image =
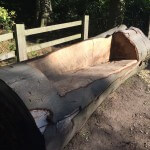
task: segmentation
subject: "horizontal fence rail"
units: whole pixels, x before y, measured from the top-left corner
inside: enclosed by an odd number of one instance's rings
[[[30,52],[39,50],[47,47],[56,45],[60,44],[74,40],[81,38],[81,34],[78,34],[70,36],[63,38],[59,39],[48,42],[43,43],[41,44],[37,44],[33,46],[31,46],[27,48],[27,52]]]
[[[61,29],[70,28],[68,27],[73,27],[77,26],[82,25],[82,21],[76,21],[74,22],[65,23],[61,24],[55,25],[44,27],[32,29],[29,29],[25,31],[25,35],[27,36],[41,33],[53,31]]]
[[[2,61],[12,58],[17,57],[15,55],[15,51],[10,51],[12,52],[4,53],[0,54],[0,61]],[[9,41],[7,40],[12,40],[14,38],[13,33],[8,33],[0,35],[0,42]]]
[[[12,58],[17,57],[17,61],[24,61],[28,59],[28,53],[31,52],[40,50],[48,47],[53,46],[67,42],[75,40],[82,38],[84,40],[88,39],[89,18],[89,16],[84,16],[82,20],[78,21],[71,22],[54,25],[43,27],[31,29],[25,29],[25,28],[24,24],[16,24],[13,33],[9,33],[1,35],[0,36],[0,42],[3,42],[9,40],[14,39],[16,44],[16,51],[12,51],[7,53],[4,53],[0,54],[0,61],[3,61]],[[68,28],[75,27],[78,26],[82,26],[82,33],[80,33],[66,37],[58,39],[43,43],[32,45],[34,46],[27,46],[26,41],[26,36],[34,35],[36,34],[53,31]]]
[[[13,33],[9,33],[1,35],[0,36],[0,42],[1,42],[13,39]]]
[[[0,61],[2,61],[12,58],[16,57],[15,52],[16,51],[11,51],[11,52],[0,54]]]

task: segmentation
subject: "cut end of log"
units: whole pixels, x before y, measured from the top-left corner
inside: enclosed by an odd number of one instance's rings
[[[123,32],[116,32],[118,33],[114,33],[112,38],[111,47],[110,54],[110,58],[111,62],[113,60],[136,60],[140,59],[138,57],[138,53],[136,48],[124,34]]]

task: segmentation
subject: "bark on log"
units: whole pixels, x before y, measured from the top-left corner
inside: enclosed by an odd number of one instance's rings
[[[33,118],[26,107],[23,102],[13,90],[6,84],[1,80],[0,81],[0,149],[3,150],[35,150],[33,149],[39,150],[43,150],[45,149],[45,145],[44,138],[39,131],[35,123]]]
[[[63,148],[80,129],[103,100],[122,83],[144,66],[144,61],[150,57],[150,42],[140,30],[132,27],[127,30],[118,31],[108,38],[93,38],[82,42],[62,49],[41,58],[10,66],[0,69],[0,78],[8,84],[20,97],[26,106],[31,112],[35,110],[46,110],[48,115],[42,120],[45,124],[44,134],[47,150],[59,150]],[[36,117],[35,120],[39,128],[42,127],[38,124],[42,123]]]

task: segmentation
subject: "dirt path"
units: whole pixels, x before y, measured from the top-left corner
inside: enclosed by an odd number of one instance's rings
[[[140,74],[133,77],[128,80],[115,91],[117,92],[112,93],[95,112],[83,128],[72,140],[64,150],[150,150],[150,81],[150,70],[147,69],[141,72]]]

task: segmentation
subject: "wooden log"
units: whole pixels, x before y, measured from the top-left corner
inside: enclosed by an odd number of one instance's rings
[[[3,150],[34,150],[32,149],[41,150],[45,150],[45,144],[43,136],[41,134],[36,126],[36,125],[31,115],[21,99],[19,97],[6,83],[1,80],[0,81],[0,149]]]
[[[124,42],[123,38],[120,37],[122,36],[127,38],[125,39],[129,41],[127,42],[133,44],[133,48],[136,50],[138,62],[135,66],[132,66],[115,75],[109,76],[110,77],[103,79],[106,81],[102,82],[101,80],[101,86],[98,88],[100,89],[102,88],[103,90],[101,93],[100,91],[98,96],[95,95],[95,99],[86,107],[83,109],[79,110],[78,114],[73,114],[73,116],[69,116],[61,122],[57,122],[59,123],[55,127],[53,126],[49,126],[46,131],[45,133],[45,137],[47,146],[47,149],[54,149],[59,150],[63,148],[81,128],[86,122],[91,115],[107,96],[115,90],[126,80],[130,77],[135,74],[140,70],[146,67],[144,60],[150,56],[150,42],[139,29],[133,27],[126,31],[120,31],[112,36],[115,36],[113,37],[120,35],[118,40],[122,40],[122,44]],[[53,130],[51,129],[55,129],[55,136],[48,134]],[[107,84],[106,88],[102,87],[102,84]],[[98,80],[93,83],[94,84],[98,84]],[[95,94],[96,92],[97,88],[99,87],[95,88]],[[62,125],[58,126],[60,125],[59,124],[64,124]],[[141,47],[138,45],[142,45]],[[119,42],[118,45],[119,47]]]
[[[116,32],[116,36],[121,33],[122,34],[129,40],[130,44],[131,42],[133,46],[136,47],[137,59],[139,61],[148,60],[150,57],[150,41],[144,34],[140,29],[133,27],[131,27],[127,30],[122,31],[122,33],[121,32],[120,30],[117,34]]]
[[[101,104],[104,99],[127,79],[134,74],[140,69],[142,69],[144,61],[150,56],[150,42],[138,28],[132,28],[114,33],[110,38],[93,38],[57,51],[39,59],[29,61],[0,69],[0,78],[8,84],[19,96],[27,107],[29,111],[38,110],[47,110],[51,115],[46,116],[46,120],[38,120],[38,122],[42,121],[46,122],[44,134],[47,150],[53,149],[58,150],[62,149],[80,129],[99,105]],[[118,55],[116,58],[113,54]],[[107,59],[111,57],[111,61]],[[39,124],[36,125],[40,128]]]
[[[120,74],[113,82],[113,78],[112,76],[112,81],[108,88],[105,89],[99,96],[94,99],[92,103],[91,103],[77,114],[77,115],[66,118],[68,119],[63,120],[63,125],[61,125],[60,130],[58,127],[54,126],[49,126],[46,131],[44,135],[45,137],[47,150],[51,149],[60,150],[64,148],[69,142],[73,137],[73,136],[77,134],[87,121],[92,114],[98,107],[107,97],[110,94],[114,91],[124,82],[130,77],[135,74],[140,70],[146,67],[147,66],[144,62],[139,68],[138,64],[136,67],[132,68],[132,71],[130,70],[122,72],[122,74]],[[49,133],[53,132],[51,131],[56,132],[52,134],[56,136],[53,136],[49,134]],[[107,83],[107,78],[106,81]],[[110,78],[109,79],[110,81]]]

